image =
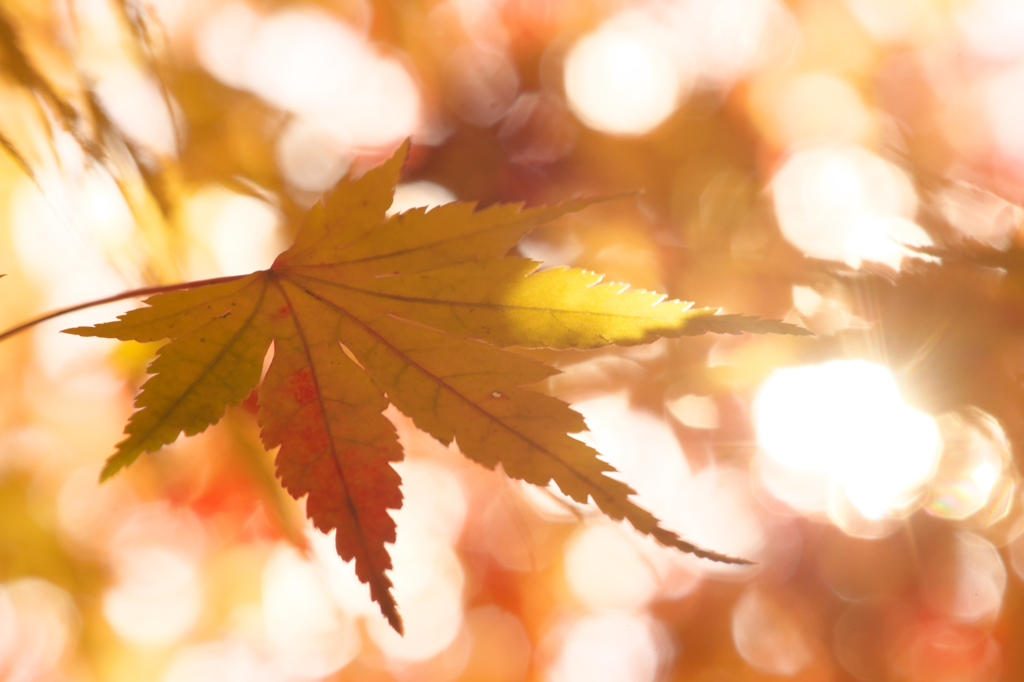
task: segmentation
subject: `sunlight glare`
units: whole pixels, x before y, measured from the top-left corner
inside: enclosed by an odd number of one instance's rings
[[[636,13],[626,13],[614,17],[596,30],[580,39],[571,49],[565,59],[564,72],[566,94],[570,107],[587,126],[602,132],[623,135],[641,135],[655,128],[674,112],[679,102],[689,89],[689,83],[684,85],[672,55],[664,45],[657,27],[651,20]]]
[[[754,418],[759,444],[773,460],[792,469],[824,473],[843,487],[843,491],[861,515],[869,519],[877,519],[899,511],[933,472],[939,455],[939,431],[931,418],[906,406],[889,371],[883,367],[859,360],[837,360],[820,365],[776,370],[762,386],[754,402]]]

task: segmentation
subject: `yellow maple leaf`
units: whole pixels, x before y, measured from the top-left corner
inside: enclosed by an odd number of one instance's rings
[[[584,419],[564,402],[525,387],[558,371],[501,346],[583,348],[647,342],[659,337],[714,331],[803,331],[789,325],[717,313],[616,284],[600,284],[600,275],[566,267],[536,272],[537,262],[505,255],[532,227],[588,205],[583,201],[530,209],[500,204],[480,211],[461,203],[385,217],[408,145],[390,160],[353,183],[344,183],[310,211],[296,241],[268,270],[156,295],[114,322],[68,330],[72,334],[140,341],[172,340],[159,349],[122,440],[102,471],[104,480],[145,453],[218,422],[228,405],[239,405],[259,382],[264,357],[273,342],[275,355],[259,393],[261,435],[266,448],[279,447],[276,471],[293,497],[308,495],[307,512],[320,531],[335,530],[338,554],[351,561],[394,629],[403,631],[387,572],[392,564],[385,545],[395,541],[395,524],[387,510],[401,507],[400,478],[390,464],[403,458],[394,428],[382,413],[390,402],[445,445],[455,440],[464,455],[491,469],[500,463],[508,475],[540,486],[553,482],[577,503],[592,500],[603,512],[672,547],[717,561],[739,561],[687,543],[630,500],[631,487],[606,475],[613,469],[571,434],[585,430]]]

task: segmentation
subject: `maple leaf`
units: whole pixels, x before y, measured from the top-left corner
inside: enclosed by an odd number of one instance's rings
[[[343,183],[309,212],[293,246],[278,257],[270,269],[153,296],[114,322],[67,330],[71,334],[141,341],[172,340],[159,349],[120,443],[103,470],[103,479],[180,436],[199,432],[221,419],[227,406],[240,404],[259,382],[264,358],[272,342],[274,357],[259,392],[261,437],[268,450],[280,446],[275,466],[285,488],[297,498],[307,495],[307,513],[320,531],[336,530],[337,552],[354,567],[390,624],[403,631],[387,571],[393,566],[385,545],[394,542],[397,528],[388,511],[401,507],[400,477],[391,465],[403,457],[394,428],[383,412],[390,402],[441,443],[457,442],[462,454],[491,469],[500,464],[508,475],[541,486],[554,481],[565,494],[580,504],[592,499],[603,512],[672,547],[717,561],[741,562],[686,542],[629,499],[631,487],[606,475],[614,470],[591,448],[569,435],[585,430],[584,418],[563,402],[525,387],[558,372],[538,361],[500,349],[504,346],[583,348],[647,342],[659,337],[706,332],[768,331],[803,334],[799,327],[701,309],[617,284],[601,284],[599,274],[561,267],[536,273],[539,263],[505,254],[536,225],[588,205],[587,200],[530,209],[504,204],[476,211],[474,205],[458,203],[385,217],[409,143],[393,157],[355,182]]]

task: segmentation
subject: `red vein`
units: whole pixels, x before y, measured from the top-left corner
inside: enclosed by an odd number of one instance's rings
[[[298,315],[295,313],[295,327],[311,369],[311,376],[314,383],[316,399],[328,438],[333,462],[344,492],[345,503],[355,522],[359,542],[370,568],[374,583],[379,591],[381,601],[387,599],[392,611],[397,607],[391,598],[389,588],[381,584],[377,577],[384,576],[384,569],[378,568],[372,558],[372,552],[364,532],[363,525],[360,520],[360,513],[354,502],[335,443],[334,438],[329,426],[330,422],[324,400],[310,345],[299,321]],[[273,278],[274,285],[278,288],[289,307],[294,313],[295,309],[287,293],[277,278]],[[322,301],[303,287],[297,288]],[[401,631],[400,621],[396,630]],[[385,614],[391,621],[390,614]]]

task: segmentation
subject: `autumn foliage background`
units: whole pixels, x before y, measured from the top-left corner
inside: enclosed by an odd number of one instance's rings
[[[131,302],[64,317],[0,344],[0,678],[7,680],[487,680],[491,681],[1014,680],[1024,675],[1016,634],[1023,620],[1024,519],[1015,454],[1021,442],[1022,282],[1020,183],[1024,176],[1024,13],[1013,0],[678,0],[642,3],[531,0],[420,2],[55,2],[3,2],[0,26],[0,174],[0,320],[5,328],[40,312],[129,289],[263,269],[291,240],[304,211],[340,178],[374,168],[410,135],[413,143],[394,209],[452,201],[548,203],[641,190],[559,220],[527,237],[518,252],[552,265],[571,264],[697,304],[805,325],[815,338],[695,336],[626,349],[533,353],[563,370],[546,388],[584,413],[593,432],[586,436],[639,492],[636,501],[697,544],[759,562],[753,569],[709,563],[658,546],[595,512],[469,463],[390,410],[406,452],[393,575],[408,634],[393,633],[352,573],[276,482],[247,403],[205,433],[175,443],[99,487],[98,471],[120,436],[154,346],[61,336],[60,329],[110,320]]]

